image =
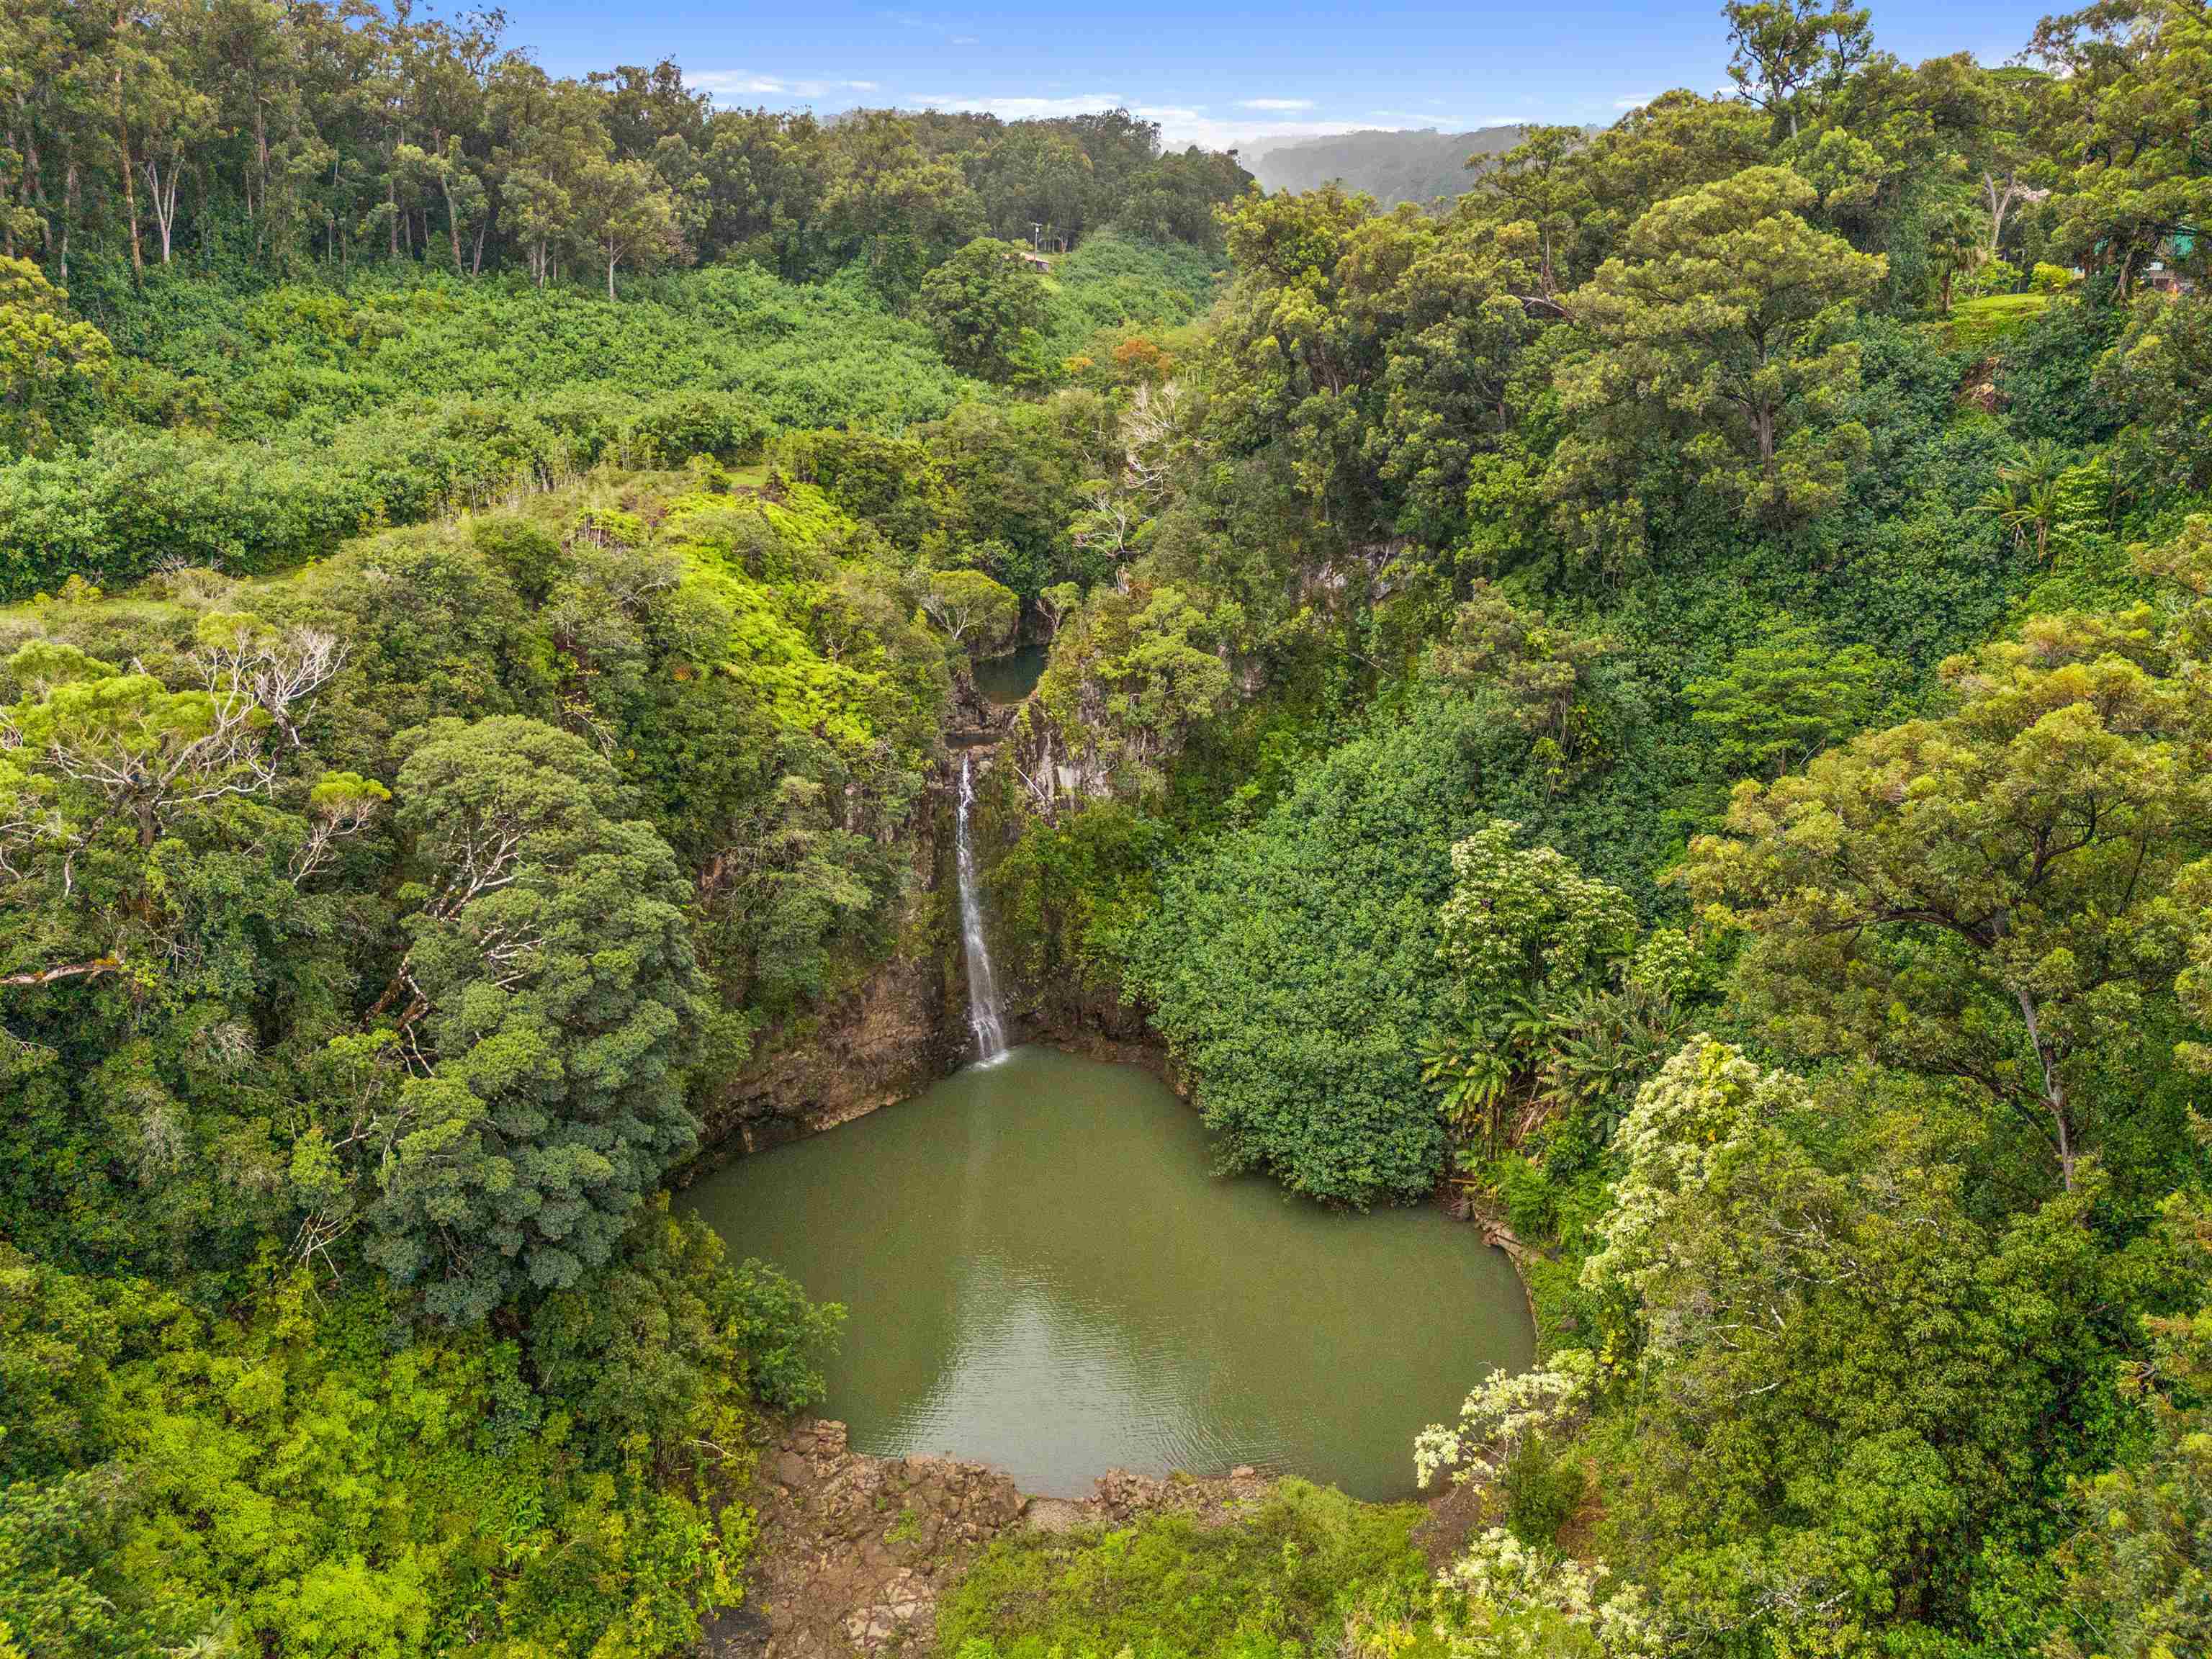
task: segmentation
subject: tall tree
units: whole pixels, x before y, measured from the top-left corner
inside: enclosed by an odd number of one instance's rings
[[[399,1283],[423,1285],[428,1306],[445,1318],[474,1322],[516,1293],[568,1287],[607,1261],[635,1208],[697,1133],[682,1088],[704,1011],[681,878],[667,846],[646,823],[624,816],[622,788],[611,766],[578,738],[530,720],[505,716],[469,723],[447,719],[428,726],[398,777],[397,822],[411,845],[419,879],[390,1003],[406,1069],[369,1096],[354,1121],[325,1133],[382,1152],[365,1173],[377,1182],[369,1255]]]
[[[1802,110],[1809,94],[1837,88],[1872,51],[1869,11],[1838,0],[1729,0],[1723,9],[1730,25],[1732,55],[1729,72],[1744,97],[1787,125],[1790,138],[1800,136]]]
[[[684,259],[686,251],[674,198],[650,167],[641,161],[600,159],[587,165],[575,181],[574,190],[577,226],[604,269],[608,299],[617,298],[616,272],[623,265],[644,273]]]
[[[1840,496],[1851,464],[1866,452],[1867,433],[1856,422],[1821,418],[1858,379],[1856,349],[1823,337],[1837,307],[1874,289],[1887,264],[1807,222],[1816,199],[1812,187],[1787,167],[1755,167],[1655,205],[1637,222],[1622,247],[1567,304],[1595,348],[1563,363],[1557,379],[1565,406],[1580,422],[1555,454],[1549,486],[1579,533],[1641,541],[1640,514],[1611,492],[1632,460],[1654,407],[1678,412],[1690,422],[1683,457],[1700,483],[1734,501],[1746,517],[1782,526],[1821,512]]]
[[[1861,1054],[1896,1066],[1968,1081],[2047,1136],[2063,1184],[2072,1189],[2085,1144],[2120,1099],[2087,1088],[2087,1069],[2130,1040],[2148,997],[2168,992],[2186,957],[2195,923],[2175,884],[2205,846],[2212,812],[2212,765],[2193,733],[2194,677],[2176,674],[2140,616],[2106,622],[2079,617],[2039,617],[2012,640],[1945,665],[1956,710],[1860,737],[1771,784],[1740,784],[1721,833],[1693,841],[1684,871],[1691,892],[1710,916],[1747,931],[1739,988],[1776,1041],[1807,1054]]]
[[[1026,341],[1033,341],[1046,322],[1046,309],[1039,279],[1020,263],[1021,250],[1011,243],[980,237],[925,276],[915,300],[915,313],[935,332],[948,362],[963,372],[999,383],[1012,379]]]

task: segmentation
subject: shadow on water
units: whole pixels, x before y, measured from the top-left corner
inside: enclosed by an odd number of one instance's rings
[[[686,1198],[739,1255],[776,1261],[819,1298],[843,1302],[851,1313],[825,1410],[849,1422],[857,1448],[882,1454],[947,1452],[1003,1466],[1028,1492],[1080,1497],[1107,1468],[1207,1474],[1246,1462],[1302,1473],[1369,1498],[1412,1492],[1411,1441],[1423,1425],[1448,1419],[1490,1366],[1524,1367],[1534,1355],[1525,1302],[1505,1257],[1428,1207],[1347,1216],[1288,1199],[1269,1181],[1214,1178],[1199,1117],[1148,1073],[1028,1047],[957,1074],[912,1101],[718,1172]]]

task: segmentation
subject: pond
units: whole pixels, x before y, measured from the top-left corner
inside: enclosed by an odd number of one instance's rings
[[[1080,1498],[1108,1468],[1211,1474],[1243,1462],[1300,1474],[1371,1499],[1410,1495],[1414,1434],[1449,1417],[1488,1367],[1529,1364],[1534,1345],[1524,1297],[1507,1258],[1431,1207],[1340,1215],[1287,1197],[1269,1180],[1216,1178],[1200,1117],[1149,1073],[1030,1046],[953,1076],[917,1097],[811,1139],[736,1163],[698,1183],[684,1200],[717,1229],[737,1257],[760,1256],[850,1313],[823,1412],[848,1422],[856,1449],[882,1455],[945,1453],[1000,1465],[1029,1493]]]
[[[987,702],[998,706],[1009,706],[1021,702],[1036,688],[1049,654],[1044,645],[1029,645],[1004,654],[976,661],[973,672],[976,687]]]

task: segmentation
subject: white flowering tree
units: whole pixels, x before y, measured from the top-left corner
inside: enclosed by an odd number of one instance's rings
[[[1654,1623],[1638,1588],[1606,1593],[1607,1571],[1517,1537],[1505,1527],[1493,1527],[1477,1537],[1437,1574],[1433,1599],[1433,1630],[1454,1659],[1644,1659],[1659,1652]],[[1546,1368],[1513,1374],[1495,1369],[1467,1396],[1456,1423],[1429,1426],[1415,1440],[1416,1468],[1422,1487],[1445,1475],[1453,1484],[1496,1483],[1522,1452],[1569,1436],[1588,1414],[1598,1362],[1586,1349],[1566,1349]]]

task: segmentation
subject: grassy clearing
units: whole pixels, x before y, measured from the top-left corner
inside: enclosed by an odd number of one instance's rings
[[[1954,307],[1945,324],[1948,342],[1953,349],[1983,353],[1995,349],[2010,334],[2043,312],[2055,297],[2048,292],[1995,295],[1960,301]]]

